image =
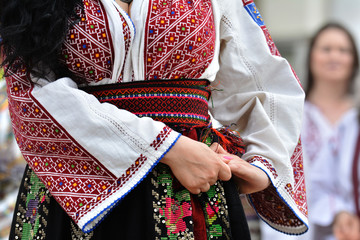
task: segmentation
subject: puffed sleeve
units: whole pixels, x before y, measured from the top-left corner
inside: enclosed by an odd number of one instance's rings
[[[219,31],[220,52],[219,57],[219,70],[213,83],[212,101],[209,105],[213,117],[224,125],[230,126],[240,133],[246,146],[246,151],[242,158],[265,171],[272,183],[266,190],[247,196],[261,218],[271,226],[283,232],[291,234],[301,234],[307,230],[307,209],[306,204],[301,145],[299,140],[304,99],[304,93],[293,70],[285,59],[280,57],[274,44],[253,1],[232,0],[219,3],[220,14]]]

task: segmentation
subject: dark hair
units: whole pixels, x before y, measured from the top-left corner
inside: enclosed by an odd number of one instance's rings
[[[4,59],[1,65],[6,66],[5,75],[10,70],[15,73],[20,68],[26,68],[27,72],[32,74],[37,77],[46,77],[50,72],[54,73],[56,77],[67,76],[71,75],[63,63],[59,59],[59,54],[68,29],[73,24],[78,20],[75,11],[75,6],[81,2],[81,0],[0,0],[0,35],[2,39],[0,45]]]
[[[313,88],[314,83],[313,74],[311,70],[311,54],[313,50],[315,43],[317,40],[320,34],[329,29],[337,29],[343,31],[347,36],[350,41],[352,48],[353,63],[352,72],[350,77],[351,83],[353,83],[358,72],[359,65],[359,61],[358,52],[354,39],[352,35],[345,27],[340,24],[336,23],[328,23],[319,29],[315,34],[310,41],[310,44],[308,52],[307,61],[308,74],[307,77],[307,86],[305,92],[306,92],[306,96],[309,96],[309,94]],[[351,88],[352,84],[349,84],[349,92]]]

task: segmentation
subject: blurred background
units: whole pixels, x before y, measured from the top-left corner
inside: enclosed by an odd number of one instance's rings
[[[254,0],[273,39],[282,56],[288,60],[294,69],[301,81],[304,88],[307,88],[307,58],[310,40],[319,29],[328,22],[335,22],[340,24],[347,28],[353,36],[355,40],[355,44],[360,47],[360,0],[292,0]],[[336,238],[327,234],[329,233],[320,234],[321,236],[313,237],[317,234],[312,233],[308,233],[300,237],[281,235],[274,233],[275,231],[264,225],[267,225],[259,222],[251,207],[246,206],[246,213],[248,216],[249,224],[253,240],[312,240],[333,240]],[[357,75],[355,86],[355,102],[359,108],[359,78]],[[344,237],[343,240],[350,240],[351,237]],[[359,240],[358,236],[351,239]],[[350,176],[343,176],[343,178],[350,178]]]
[[[306,77],[306,59],[309,41],[312,36],[321,26],[330,21],[335,21],[343,25],[350,30],[354,37],[358,46],[360,45],[360,1],[358,0],[294,0],[254,0],[271,34],[274,41],[282,55],[288,60],[295,70],[305,87],[306,85],[305,79]]]
[[[357,45],[360,46],[360,0],[355,0],[254,0],[281,54],[288,60],[295,70],[301,81],[304,87],[306,87],[306,62],[309,40],[313,35],[321,26],[330,21],[335,21],[343,25],[350,30],[354,37]],[[23,169],[24,163],[15,145],[10,131],[11,127],[7,110],[5,82],[0,79],[0,240],[7,240],[8,233],[17,192],[17,188],[20,183]],[[254,240],[266,239],[261,237],[260,226],[256,214],[252,211],[251,207],[246,207],[246,212],[249,219],[249,223]],[[291,237],[286,237],[283,239],[294,239]]]

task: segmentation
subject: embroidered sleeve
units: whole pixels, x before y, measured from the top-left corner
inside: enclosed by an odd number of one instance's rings
[[[51,83],[40,79],[36,84],[32,84],[24,69],[7,78],[7,85],[11,117],[16,140],[25,159],[36,174],[67,213],[84,232],[90,232],[117,203],[141,181],[178,139],[179,135],[164,124],[145,117],[139,118],[127,111],[118,108],[110,104],[102,104],[93,96],[78,89],[76,84],[69,78],[58,79]],[[92,83],[114,83],[122,80],[123,76],[131,80],[131,71],[126,62],[130,46],[129,38],[134,37],[134,30],[124,18],[125,13],[120,14],[121,9],[114,8],[113,1],[88,1],[76,8],[80,20],[68,32],[61,54],[68,67],[75,75]],[[111,41],[113,36],[117,41],[114,47]]]
[[[37,85],[30,84],[24,71],[7,78],[7,84],[9,96],[9,106],[16,140],[25,159],[37,175],[50,191],[52,195],[80,227],[85,232],[92,230],[112,208],[118,202],[140,182],[176,141],[180,135],[162,123],[154,121],[149,118],[139,118],[125,110],[121,110],[110,104],[100,104],[95,97],[77,89],[76,85],[72,80],[67,78],[59,79],[54,82],[43,84],[40,80]]]
[[[243,0],[243,5],[234,0],[224,4],[219,2],[222,13],[220,23],[220,69],[213,84],[215,90],[212,94],[213,103],[210,104],[212,115],[224,125],[233,126],[241,134],[246,145],[246,151],[243,158],[266,172],[272,183],[270,187],[261,192],[249,195],[249,199],[261,218],[271,226],[283,232],[294,234],[301,234],[307,230],[307,209],[305,197],[305,189],[300,138],[301,121],[303,108],[304,94],[296,76],[292,69],[285,59],[281,58],[257,9],[252,0]]]

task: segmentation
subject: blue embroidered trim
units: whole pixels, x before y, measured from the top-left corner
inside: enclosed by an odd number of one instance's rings
[[[190,114],[186,114],[178,113],[180,114],[174,113],[146,113],[144,114],[137,114],[137,116],[142,117],[152,117],[150,118],[159,117],[173,117],[183,119],[185,118],[190,119],[196,119],[201,120],[205,122],[208,120],[207,117],[205,117],[198,115]]]
[[[256,6],[255,3],[251,3],[249,4],[245,6],[244,6],[246,10],[253,19],[260,27],[265,26],[265,24],[261,16],[261,15]]]

